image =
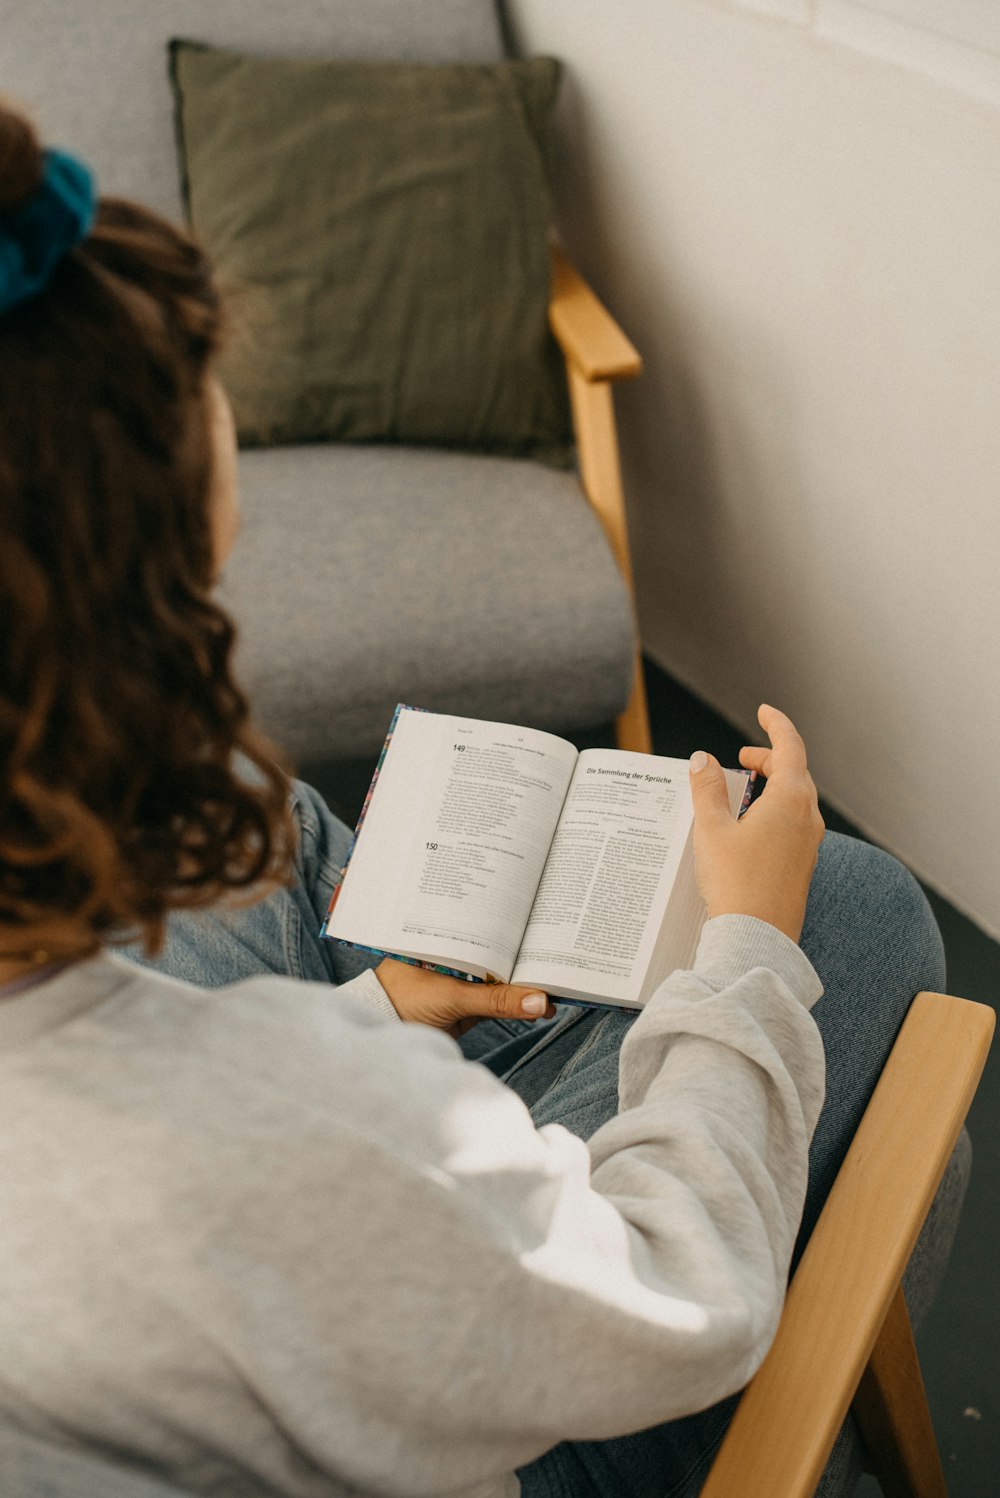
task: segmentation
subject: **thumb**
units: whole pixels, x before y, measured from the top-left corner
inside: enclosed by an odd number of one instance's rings
[[[690,784],[696,822],[704,824],[722,820],[731,821],[728,787],[723,769],[715,757],[702,751],[696,751],[690,758]]]
[[[470,994],[471,1006],[479,1014],[487,1013],[490,1017],[502,1017],[514,1019],[533,1019],[553,1014],[555,1010],[544,993],[526,986],[497,983],[483,986],[477,985],[466,985],[472,991],[478,990],[474,997]]]

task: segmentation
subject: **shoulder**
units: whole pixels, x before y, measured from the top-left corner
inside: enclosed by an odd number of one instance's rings
[[[331,985],[267,973],[223,987],[208,988],[182,981],[114,956],[106,960],[118,979],[113,995],[89,1016],[96,1043],[112,1037],[149,1055],[170,1054],[175,1064],[183,1060],[194,1070],[231,1071],[274,1083],[294,1078],[296,1095],[303,1095],[313,1076],[323,1088],[335,1077],[342,1084],[373,1076],[372,1058],[378,1056],[382,1065],[403,1071],[426,1064],[463,1065],[461,1051],[449,1037],[422,1026],[389,1024],[365,997],[362,984]]]
[[[429,1027],[386,1020],[351,989],[266,974],[219,989],[202,988],[117,957],[103,957],[88,977],[96,1000],[50,1031],[24,1057],[20,1087],[30,1087],[36,1107],[45,1099],[81,1127],[103,1131],[108,1117],[127,1118],[135,1146],[171,1154],[194,1148],[199,1133],[240,1156],[271,1143],[302,1149],[308,1139],[351,1152],[365,1138],[373,1145],[415,1159],[438,1159],[445,1145],[449,1103],[513,1095],[485,1070],[466,1061],[454,1039]]]
[[[485,1068],[467,1061],[454,1039],[421,1025],[382,1022],[362,1001],[334,987],[266,975],[211,991],[116,958],[101,959],[102,997],[7,1060],[0,1097],[0,1156],[18,1156],[17,1175],[24,1180],[50,1179],[53,1168],[77,1194],[87,1181],[109,1206],[148,1198],[152,1222],[166,1200],[241,1204],[251,1182],[268,1202],[288,1200],[292,1185],[303,1199],[332,1199],[355,1178],[369,1194],[398,1193],[401,1179],[424,1191],[490,1142],[491,1159],[500,1149],[547,1172],[549,1160],[523,1103]]]

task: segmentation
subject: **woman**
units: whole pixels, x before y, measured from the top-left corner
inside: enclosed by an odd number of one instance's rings
[[[801,739],[782,712],[760,709],[770,747],[742,750],[741,762],[768,777],[764,793],[739,825],[730,821],[720,766],[704,754],[691,761],[699,880],[710,914],[693,971],[672,975],[639,1018],[559,1009],[516,988],[480,989],[389,961],[370,972],[315,937],[347,835],[309,788],[289,784],[251,728],[228,662],[234,631],[210,593],[236,529],[232,417],[211,368],[220,337],[220,305],[203,255],[186,237],[135,205],[94,199],[87,169],[60,153],[43,154],[23,118],[0,113],[0,1216],[5,1225],[0,1297],[0,1426],[158,1471],[190,1493],[313,1496],[352,1493],[628,1495],[696,1492],[732,1404],[773,1337],[798,1230],[808,1233],[913,992],[943,984],[940,941],[918,887],[894,861],[858,842],[825,838]],[[158,958],[155,972],[109,950],[130,936]],[[830,1097],[808,1156],[824,1090],[824,1041]]]

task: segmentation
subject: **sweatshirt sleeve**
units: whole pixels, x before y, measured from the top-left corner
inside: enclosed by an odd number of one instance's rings
[[[337,986],[337,996],[348,995],[363,1002],[372,1014],[389,1024],[402,1023],[401,1019],[379,979],[374,969],[367,969],[354,978]]]
[[[233,1356],[277,1402],[282,1424],[311,1461],[365,1490],[442,1495],[502,1477],[564,1439],[606,1439],[693,1412],[744,1386],[759,1365],[776,1331],[805,1190],[808,1146],[823,1097],[823,1051],[809,1008],[822,989],[802,951],[774,929],[747,917],[722,917],[706,924],[694,969],[670,976],[629,1031],[620,1056],[620,1112],[585,1143],[557,1124],[536,1129],[523,1102],[484,1068],[464,1061],[451,1039],[420,1026],[362,1023],[364,1046],[341,1060],[370,1079],[331,1139],[320,1129],[286,1153],[266,1200],[268,1255],[290,1266],[290,1274],[266,1274],[266,1298],[241,1296],[245,1276],[233,1266],[210,1288],[215,1315],[240,1332]],[[238,1242],[254,1244],[263,1230],[248,1223]]]

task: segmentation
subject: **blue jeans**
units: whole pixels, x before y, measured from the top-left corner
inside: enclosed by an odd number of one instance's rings
[[[811,888],[801,943],[823,982],[825,993],[813,1011],[827,1052],[827,1097],[810,1151],[810,1182],[796,1253],[796,1261],[818,1216],[915,992],[945,988],[944,952],[938,928],[918,883],[894,858],[861,841],[828,832],[823,842]],[[238,910],[173,916],[164,952],[151,965],[184,979],[214,988],[268,971],[337,985],[379,960],[319,940],[317,933],[346,854],[350,834],[313,789],[297,781],[292,792],[301,833],[291,885],[257,904]],[[482,1021],[459,1042],[466,1056],[485,1065],[525,1100],[537,1125],[558,1122],[585,1139],[617,1111],[618,1052],[633,1015],[561,1005],[555,1018],[535,1023],[501,1020]],[[520,1471],[523,1498],[695,1498],[737,1402],[736,1395],[705,1411],[635,1434],[606,1441],[562,1443]]]

